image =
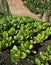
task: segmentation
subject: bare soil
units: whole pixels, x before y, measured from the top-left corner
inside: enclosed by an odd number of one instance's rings
[[[24,6],[23,2],[21,1],[23,0],[7,0],[11,14],[13,15],[20,16],[28,16],[36,19],[40,21],[41,21],[45,22],[43,20],[38,17],[39,16],[35,14],[30,12],[28,8]]]
[[[24,59],[19,61],[18,63],[13,63],[12,64],[10,55],[9,50],[10,48],[7,49],[1,53],[0,54],[0,65],[36,65],[34,64],[33,64],[33,60],[37,57],[39,57],[39,54],[38,53],[41,51],[45,51],[48,45],[51,45],[51,39],[49,39],[45,41],[40,45],[38,44],[39,45],[35,45],[35,49],[37,52],[37,54],[33,54],[31,52],[31,54],[27,56],[28,57]],[[49,61],[49,65],[51,65],[51,61]]]

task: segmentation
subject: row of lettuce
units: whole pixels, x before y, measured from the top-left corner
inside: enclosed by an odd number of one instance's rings
[[[1,19],[0,20],[0,52],[2,52],[2,50],[7,49],[7,48],[12,46],[14,47],[10,50],[10,54],[12,62],[16,62],[20,60],[21,59],[22,59],[26,58],[28,54],[32,53],[32,49],[33,49],[35,44],[41,44],[44,40],[48,39],[48,38],[51,34],[51,24],[46,22],[47,23],[42,23],[36,20],[29,17],[18,17],[12,16],[8,16],[6,17],[5,17]],[[50,59],[51,61],[51,54],[50,56],[51,52],[51,46],[50,45],[48,46],[49,52],[47,49],[47,53],[46,52],[40,52],[40,54],[41,58],[35,60],[35,61],[37,64],[38,65],[39,65],[40,62],[44,63],[47,59],[49,60]],[[33,50],[34,53],[37,53],[35,52],[37,51]],[[45,58],[46,55],[47,54],[48,58],[46,56]],[[43,58],[41,61],[42,56]],[[39,60],[39,64],[38,62]],[[45,56],[44,55],[45,53]]]

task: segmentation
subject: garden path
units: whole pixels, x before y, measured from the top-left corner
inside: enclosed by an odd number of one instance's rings
[[[44,21],[38,17],[39,16],[35,14],[30,12],[28,8],[24,6],[22,1],[20,0],[7,0],[11,14],[13,15],[20,16],[28,16],[36,19],[40,21]]]

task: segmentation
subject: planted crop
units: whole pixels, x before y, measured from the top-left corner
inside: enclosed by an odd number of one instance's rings
[[[35,59],[35,63],[38,65],[49,65],[48,61],[51,60],[51,46],[48,46],[46,51],[44,52],[40,52],[40,57]]]
[[[35,48],[33,51],[34,46],[38,43],[39,44],[46,40],[46,38],[47,40],[50,35],[51,37],[51,24],[46,22],[47,23],[42,23],[32,18],[28,17],[19,17],[11,16],[7,16],[7,17],[0,19],[0,52],[1,52],[6,49],[10,47],[11,47],[10,52],[10,54],[12,62],[16,62],[27,57],[27,55],[32,53],[32,51],[36,54]]]

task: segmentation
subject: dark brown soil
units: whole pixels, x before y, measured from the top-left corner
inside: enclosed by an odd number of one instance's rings
[[[10,57],[9,53],[9,49],[7,49],[7,50],[0,53],[0,65],[33,65],[34,62],[32,61],[37,57],[39,57],[38,53],[41,51],[45,51],[48,45],[51,45],[51,39],[49,40],[44,41],[41,45],[37,44],[39,45],[35,45],[35,49],[37,52],[37,54],[32,54],[28,55],[26,59],[21,60],[17,63],[12,63]],[[51,65],[51,61],[49,61],[49,65]],[[34,63],[34,65],[35,65],[35,64]]]

